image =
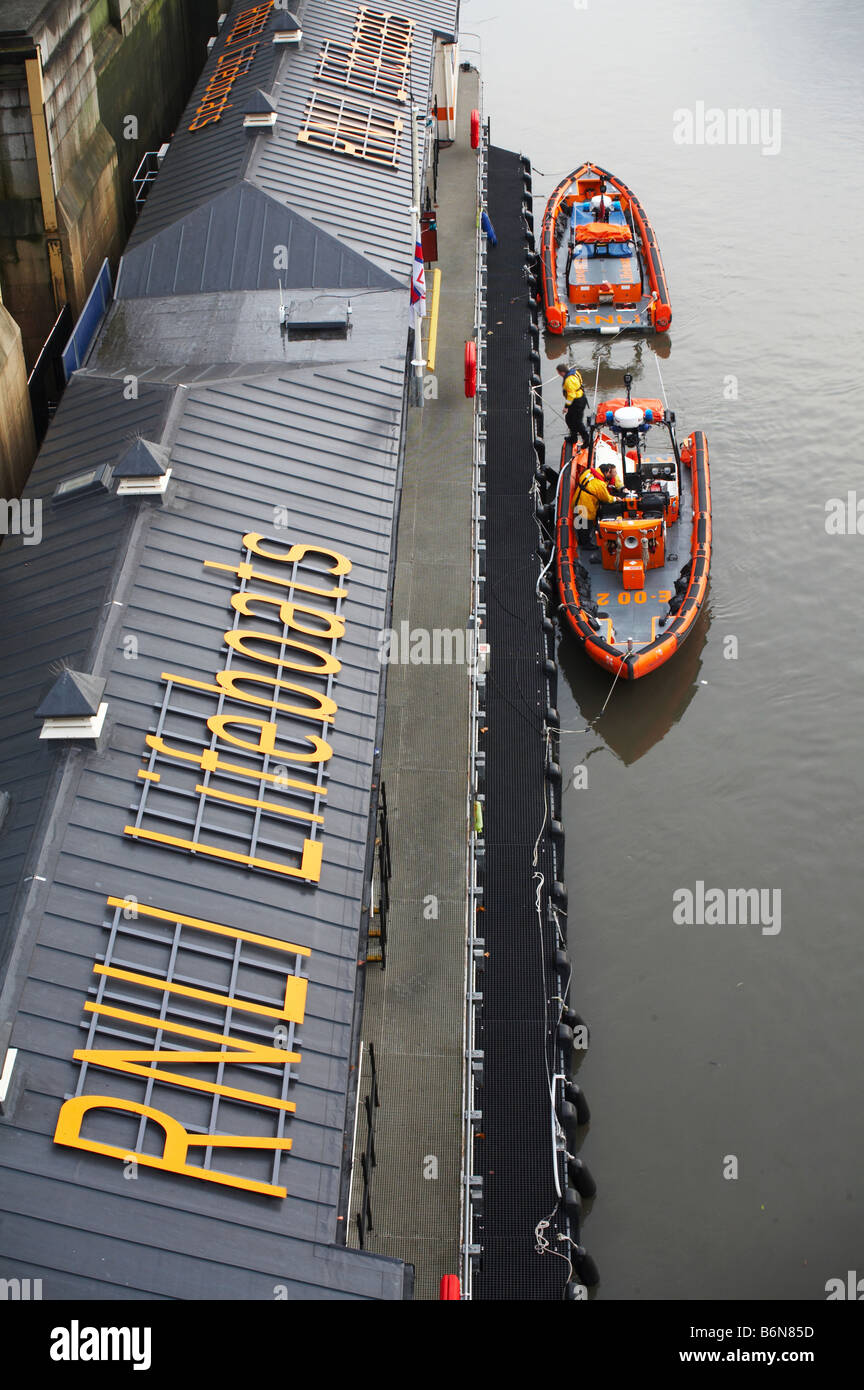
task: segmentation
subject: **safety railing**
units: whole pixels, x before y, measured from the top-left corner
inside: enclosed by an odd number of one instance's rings
[[[470,624],[474,646],[471,670],[469,738],[470,775],[466,808],[469,828],[467,863],[468,920],[467,924],[463,1091],[463,1155],[461,1225],[462,1299],[471,1299],[473,1279],[482,1255],[483,1176],[475,1170],[475,1140],[483,1122],[479,1100],[483,1083],[482,973],[485,960],[485,946],[479,915],[483,902],[485,867],[485,754],[483,746],[486,698],[486,674],[489,652],[485,642],[486,492],[487,386],[486,382],[487,284],[486,237],[481,223],[487,209],[489,128],[482,115],[482,83],[480,88],[481,134],[477,172],[477,209],[474,336],[477,370],[473,428],[472,508],[472,583]]]
[[[429,180],[432,203],[437,205],[438,197],[438,186],[439,160],[441,143],[437,131],[432,135],[431,156],[429,164]],[[437,93],[432,98],[432,110],[436,112],[439,108],[439,101]]]
[[[28,384],[37,443],[41,445],[66,386],[67,380],[62,358],[64,348],[68,341],[73,328],[71,308],[66,303],[61,310],[28,378]]]
[[[170,145],[166,143],[157,151],[149,151],[145,153],[132,179],[136,211],[140,211],[149,194],[151,186],[157,176]]]
[[[363,1049],[369,1076],[369,1089],[363,1101],[363,1108],[366,1124],[366,1141],[360,1156],[360,1183],[359,1204],[356,1219],[359,1248],[364,1249],[366,1233],[374,1230],[371,1201],[371,1175],[377,1164],[375,1149],[375,1112],[380,1106],[374,1045],[370,1043]]]
[[[368,963],[380,963],[382,969],[386,967],[387,934],[390,900],[390,883],[392,868],[386,788],[382,780],[378,808],[373,866],[372,889],[368,931],[366,959]]]
[[[112,277],[107,257],[103,262],[83,309],[63,350],[61,359],[67,382],[75,371],[80,369],[84,363],[106,313],[112,297]]]

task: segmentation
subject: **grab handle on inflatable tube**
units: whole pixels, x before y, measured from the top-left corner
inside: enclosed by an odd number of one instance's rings
[[[477,150],[480,144],[480,115],[479,110],[475,109],[471,111],[470,122],[470,140],[472,149]]]
[[[469,340],[465,342],[464,365],[464,386],[465,396],[469,398],[476,396],[477,374],[477,347],[474,341]]]
[[[653,326],[657,332],[665,332],[670,327],[672,314],[670,305],[658,298],[652,301],[651,312]]]
[[[551,333],[559,334],[563,333],[566,320],[566,312],[559,304],[549,305],[546,314],[547,325]]]

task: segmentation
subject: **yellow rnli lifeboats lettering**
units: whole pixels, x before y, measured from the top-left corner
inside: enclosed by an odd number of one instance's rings
[[[204,568],[238,576],[239,588],[229,599],[235,624],[222,633],[227,655],[211,681],[163,671],[166,687],[159,729],[182,725],[182,742],[154,733],[145,737],[147,766],[140,771],[141,791],[135,822],[123,828],[129,837],[256,870],[318,883],[324,856],[316,828],[323,825],[324,772],[333,750],[324,734],[335,722],[339,707],[330,691],[342,665],[334,652],[347,627],[341,605],[348,592],[342,584],[322,585],[321,573],[338,577],[351,573],[351,561],[337,550],[301,542],[289,543],[251,531],[243,536],[244,559],[236,565],[205,559]],[[218,805],[224,809],[222,835],[207,830],[206,808]],[[308,769],[305,778],[290,774],[296,763]],[[251,784],[248,796],[237,785],[238,776]],[[187,806],[188,833],[177,826]],[[268,849],[262,853],[257,841],[265,835]],[[284,848],[281,854],[271,849],[274,840]],[[318,725],[320,732],[308,732],[308,724]]]
[[[271,1042],[245,1036],[255,1021],[285,1030],[304,1022],[308,981],[298,968],[311,953],[308,947],[153,906],[134,904],[134,929],[124,933],[123,920],[129,912],[129,899],[107,898],[115,914],[106,957],[92,968],[100,983],[97,999],[84,1002],[92,1040],[103,1028],[106,1039],[116,1040],[118,1022],[132,1027],[142,1045],[85,1046],[72,1054],[81,1065],[80,1093],[63,1102],[53,1135],[56,1144],[142,1166],[282,1199],[287,1191],[281,1184],[229,1171],[231,1151],[277,1155],[290,1150],[293,1141],[282,1133],[283,1119],[297,1108],[284,1094],[301,1054]],[[218,955],[220,941],[231,958],[266,963],[272,1002],[235,985],[230,990],[193,986],[174,977],[176,959],[185,950]],[[211,1133],[186,1127],[195,1112],[188,1109],[197,1095],[210,1097],[215,1108],[221,1100],[240,1102],[255,1114],[248,1133],[219,1133],[218,1110],[212,1109]],[[84,1090],[91,1069],[159,1085],[161,1105],[188,1117],[187,1124],[167,1109],[106,1092],[106,1083],[91,1091]],[[114,1142],[117,1114],[137,1116],[142,1137],[148,1121],[163,1131],[161,1151]],[[188,1162],[190,1148],[215,1152],[207,1167]],[[168,967],[159,975],[147,964],[161,943]],[[202,1007],[225,1020],[224,1027],[199,1025]],[[260,1082],[260,1068],[269,1070],[272,1082]],[[249,1068],[238,1085],[237,1068]],[[260,1132],[268,1123],[277,1133],[269,1135]],[[140,952],[141,968],[135,968],[135,952]],[[274,1067],[281,1083],[273,1089]],[[210,1066],[212,1077],[200,1074]]]

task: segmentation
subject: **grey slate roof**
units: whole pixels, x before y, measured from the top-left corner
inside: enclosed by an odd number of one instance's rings
[[[5,1251],[18,1277],[43,1277],[46,1297],[83,1296],[102,1281],[119,1286],[113,1296],[271,1297],[274,1283],[288,1283],[291,1296],[401,1297],[405,1278],[401,1264],[337,1249],[336,1214],[341,1172],[371,777],[381,679],[375,636],[386,621],[403,387],[404,360],[397,354],[387,360],[336,364],[176,391],[182,408],[170,448],[175,490],[166,505],[138,511],[143,533],[104,603],[88,611],[90,637],[105,633],[102,663],[109,709],[106,745],[76,753],[52,808],[53,857],[31,896],[22,929],[35,944],[13,1032],[28,1088],[12,1123],[0,1123],[0,1167],[5,1198]],[[292,1093],[298,1109],[290,1128],[294,1148],[280,1170],[289,1196],[279,1204],[143,1169],[135,1183],[125,1182],[121,1165],[50,1143],[61,1098],[74,1090],[82,1014],[95,960],[105,949],[106,896],[131,894],[143,903],[167,904],[178,913],[244,927],[253,902],[255,931],[310,946],[308,1012],[297,1045],[303,1057]],[[218,668],[230,586],[201,567],[204,555],[234,563],[245,530],[271,531],[274,505],[286,508],[286,534],[344,550],[353,561],[339,678],[320,885],[314,889],[131,840],[120,833],[135,800],[144,734],[153,723],[164,669],[199,677]],[[22,772],[38,754],[30,696],[29,729],[14,740]],[[16,554],[0,552],[0,595]],[[128,504],[116,497],[100,503],[122,520]],[[127,661],[123,638],[132,634],[138,643],[138,660]],[[102,626],[116,601],[122,604],[119,622]],[[53,429],[62,429],[63,405]]]
[[[274,135],[258,143],[246,177],[277,199],[290,190],[290,205],[316,225],[332,231],[339,239],[406,283],[411,271],[413,252],[410,236],[409,209],[412,196],[408,107],[369,97],[373,105],[401,114],[404,122],[399,149],[398,167],[394,170],[297,143],[309,94],[315,89],[335,96],[350,94],[343,88],[315,81],[321,47],[328,40],[349,44],[358,6],[350,0],[309,0],[302,14],[304,37],[289,76],[277,85],[279,118]],[[416,19],[411,52],[410,89],[421,113],[426,112],[429,96],[433,32],[454,32],[460,7],[452,0],[407,0],[400,4],[381,4],[379,10]]]
[[[157,436],[162,431],[172,392],[162,385],[141,384],[137,400],[125,399],[122,382],[94,380],[75,374],[67,389],[23,496],[42,501],[42,540],[38,546],[26,546],[20,537],[8,536],[0,548],[0,789],[11,794],[11,806],[0,837],[0,968],[9,949],[15,896],[26,890],[25,877],[39,872],[39,845],[30,843],[58,766],[59,752],[39,742],[34,712],[56,679],[58,661],[77,669],[90,670],[95,632],[102,620],[114,572],[127,543],[131,517],[106,493],[85,495],[54,509],[48,500],[58,483],[101,464],[113,463],[136,432]]]
[[[310,232],[300,169],[264,188],[242,178],[247,154],[271,137],[251,137],[220,122],[194,133],[216,136],[184,171],[181,136],[158,177],[124,265],[118,293],[88,364],[70,383],[28,484],[27,495],[47,500],[59,480],[119,459],[139,436],[170,454],[172,480],[163,503],[98,492],[45,508],[43,544],[29,548],[13,537],[0,548],[0,788],[13,794],[0,837],[0,908],[8,913],[6,973],[0,997],[0,1027],[10,1019],[25,1089],[11,1116],[0,1120],[4,1276],[43,1278],[44,1298],[273,1298],[276,1285],[294,1298],[402,1298],[411,1281],[403,1263],[343,1248],[339,1215],[350,1123],[361,927],[377,730],[383,689],[377,634],[388,622],[391,565],[398,499],[410,264],[403,164],[376,207],[364,208],[368,227],[391,225],[401,252],[369,257],[356,237],[343,235],[346,207]],[[292,1044],[301,1055],[289,1093],[297,1108],[285,1125],[294,1145],[279,1169],[288,1196],[277,1200],[141,1166],[133,1183],[111,1158],[52,1143],[60,1103],[76,1088],[95,963],[105,956],[112,917],[106,898],[130,896],[141,903],[309,948],[307,1012]],[[316,887],[124,835],[141,795],[142,753],[163,701],[163,671],[205,680],[222,665],[232,582],[202,565],[205,558],[236,564],[245,532],[272,533],[276,525],[289,538],[338,549],[351,559],[328,773],[321,878]],[[56,678],[58,661],[104,680],[109,715],[97,746],[40,746],[34,712]],[[298,322],[314,320],[322,290],[352,289],[351,328],[339,338],[280,333],[277,289],[263,274],[265,240],[290,228],[296,281],[288,296]],[[308,0],[302,27],[332,11],[334,35],[349,32],[355,6]],[[316,153],[318,198],[333,197],[344,161]],[[104,1069],[91,1073],[109,1096],[140,1094],[140,1084]],[[455,5],[405,2],[406,12],[453,14]],[[249,91],[268,84],[253,63]],[[304,46],[283,61],[313,61]]]
[[[280,281],[286,288],[307,287],[393,288],[398,282],[370,261],[262,191],[241,182],[163,230],[159,236],[128,251],[123,257],[117,291],[119,299],[275,288]],[[274,265],[276,247],[286,247],[277,270]]]
[[[286,308],[297,308],[297,317],[315,316],[316,310],[331,305],[345,310],[350,300],[352,329],[347,337],[296,336],[280,332],[278,290],[231,292],[114,301],[98,344],[89,360],[90,370],[124,379],[131,352],[139,364],[139,380],[161,380],[192,385],[199,380],[272,374],[274,369],[352,360],[360,354],[371,359],[392,354],[394,341],[394,315],[402,314],[402,330],[407,335],[408,319],[407,292],[375,289],[354,292],[289,290],[284,297]]]
[[[309,96],[315,89],[336,96],[364,94],[316,81],[320,52],[326,40],[350,44],[358,4],[353,0],[308,0],[301,14],[303,38],[299,46],[272,44],[273,17],[261,37],[250,68],[232,84],[229,108],[216,120],[194,131],[187,128],[221,56],[228,52],[231,28],[246,0],[238,0],[228,15],[156,180],[160,196],[150,195],[130,239],[119,276],[118,298],[274,286],[273,247],[291,241],[288,284],[353,288],[395,281],[407,285],[413,258],[410,212],[412,194],[409,107],[371,96],[368,101],[402,120],[398,167],[392,170],[297,142]],[[381,8],[416,19],[411,52],[411,91],[422,113],[429,97],[433,32],[455,29],[458,0],[404,0]],[[259,91],[274,103],[278,112],[276,128],[256,135],[243,128],[242,114]],[[253,191],[266,196],[267,201],[249,203]],[[204,273],[196,275],[202,246]],[[273,202],[284,210],[281,219]]]
[[[225,191],[236,186],[244,177],[255,144],[242,127],[242,109],[257,89],[271,90],[278,64],[285,61],[286,50],[269,42],[260,42],[250,67],[234,81],[230,95],[231,107],[222,118],[194,131],[188,129],[221,56],[225,54],[233,22],[246,0],[237,0],[226,18],[217,40],[171,141],[171,147],[158,175],[159,197],[149,196],[127,245],[127,252]]]

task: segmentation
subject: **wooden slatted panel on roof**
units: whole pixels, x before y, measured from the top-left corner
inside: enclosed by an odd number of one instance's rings
[[[415,21],[364,7],[358,10],[351,44],[347,45],[327,40],[322,48],[316,73],[316,80],[329,82],[402,103],[407,100],[411,48]]]
[[[297,136],[298,142],[389,167],[396,167],[403,120],[392,112],[348,97],[334,97],[314,91],[308,99],[302,126]]]

